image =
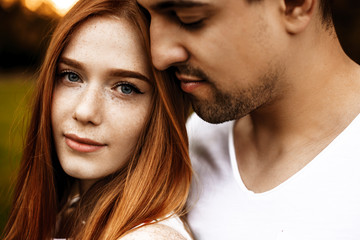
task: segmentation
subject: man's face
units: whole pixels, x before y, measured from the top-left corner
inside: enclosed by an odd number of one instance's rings
[[[278,92],[278,85],[279,79],[283,72],[286,43],[282,29],[279,1],[271,0],[266,0],[249,4],[244,0],[138,0],[139,4],[149,11],[151,18],[150,32],[153,63],[159,70],[172,69],[181,83],[181,88],[191,96],[193,107],[200,117],[209,122],[218,123],[242,117],[272,100]]]

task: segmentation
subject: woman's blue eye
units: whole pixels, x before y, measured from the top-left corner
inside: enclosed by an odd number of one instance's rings
[[[71,72],[67,73],[66,74],[66,75],[69,81],[74,82],[76,82],[80,80],[80,79],[78,75],[74,73],[69,73]]]
[[[121,85],[120,88],[121,92],[125,94],[131,94],[133,91],[133,87],[129,85]]]
[[[130,83],[120,83],[116,85],[115,88],[118,91],[122,94],[126,95],[130,95],[135,93],[138,94],[142,94],[142,93],[137,87]]]

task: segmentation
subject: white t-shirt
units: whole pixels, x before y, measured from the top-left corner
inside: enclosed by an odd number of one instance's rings
[[[321,239],[332,240],[360,240],[360,115],[316,157],[302,169],[283,183],[271,190],[263,193],[253,193],[246,188],[239,174],[233,143],[233,122],[214,125],[205,122],[193,113],[187,124],[190,143],[190,154],[195,172],[194,180],[189,200],[190,211],[188,215],[188,221],[191,229],[196,239],[205,240],[233,240],[317,240]]]

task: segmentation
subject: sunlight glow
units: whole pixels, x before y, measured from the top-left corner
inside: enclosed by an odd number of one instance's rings
[[[34,11],[40,6],[43,1],[39,0],[25,0],[24,3],[27,8],[33,11]]]
[[[52,4],[56,9],[60,15],[64,15],[77,1],[78,0],[49,0],[48,2]]]
[[[0,5],[5,8],[7,8],[13,4],[13,0],[2,0],[1,2],[0,0]]]
[[[25,0],[24,3],[27,8],[33,11],[35,11],[42,5],[40,4],[46,3],[50,4],[58,14],[62,16],[66,14],[66,12],[79,0]]]

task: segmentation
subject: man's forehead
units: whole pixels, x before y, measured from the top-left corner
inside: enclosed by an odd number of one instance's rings
[[[171,8],[186,8],[209,5],[208,4],[209,0],[137,0],[139,4],[148,9],[149,10],[155,11],[159,11]]]

